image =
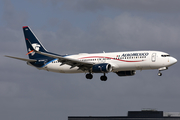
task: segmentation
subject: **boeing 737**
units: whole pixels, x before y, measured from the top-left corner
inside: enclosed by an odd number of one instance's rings
[[[28,26],[23,26],[23,30],[26,44],[27,48],[27,54],[29,57],[29,59],[10,56],[5,56],[12,58],[24,61],[26,61],[28,65],[35,67],[40,70],[45,70],[60,73],[86,73],[86,78],[88,79],[92,79],[94,73],[100,73],[104,74],[99,78],[103,81],[107,81],[107,77],[106,74],[110,72],[116,73],[119,76],[131,76],[135,75],[136,71],[137,70],[141,70],[158,69],[158,75],[161,76],[162,72],[160,71],[166,70],[172,65],[176,63],[177,61],[175,58],[164,52],[156,51],[129,51],[123,52],[95,53],[91,54],[85,53],[81,53],[73,55],[61,55],[49,52],[48,52]]]

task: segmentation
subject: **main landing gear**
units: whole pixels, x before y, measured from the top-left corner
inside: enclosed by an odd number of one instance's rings
[[[103,75],[100,77],[101,81],[107,81],[107,77],[104,72],[104,75]]]
[[[88,74],[86,74],[86,78],[88,79],[92,79],[93,77],[94,76],[90,73]]]
[[[100,77],[101,81],[107,81],[107,77],[104,72],[104,75],[103,75]],[[92,79],[93,77],[94,76],[90,73],[86,74],[86,76],[87,79]]]

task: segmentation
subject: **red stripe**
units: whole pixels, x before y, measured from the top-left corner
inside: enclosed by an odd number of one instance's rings
[[[23,26],[23,28],[27,28],[29,26]]]
[[[35,50],[32,50],[25,55],[27,55],[33,52]]]

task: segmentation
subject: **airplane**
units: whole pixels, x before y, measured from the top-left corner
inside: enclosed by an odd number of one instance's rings
[[[4,56],[7,57],[12,58],[24,61],[26,61],[28,65],[32,66],[40,70],[45,70],[60,73],[85,73],[87,79],[92,79],[94,73],[101,73],[103,74],[100,78],[101,81],[105,81],[108,79],[107,78],[106,74],[110,72],[116,73],[119,76],[131,76],[135,75],[137,69],[138,70],[143,70],[158,69],[158,76],[162,75],[161,71],[166,70],[171,66],[177,62],[177,59],[164,52],[158,51],[137,51],[115,52],[111,52],[107,53],[103,51],[103,53],[94,53],[90,54],[86,53],[81,53],[73,55],[61,55],[49,52],[48,52],[32,31],[29,26],[23,26],[23,30],[28,53],[25,55],[29,55],[29,59],[10,56]]]

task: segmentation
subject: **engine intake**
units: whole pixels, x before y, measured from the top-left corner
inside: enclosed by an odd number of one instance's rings
[[[119,71],[115,73],[119,76],[131,76],[135,75],[136,71],[135,73],[135,70],[131,70],[133,71]]]
[[[112,70],[112,66],[110,64],[106,63],[103,63],[99,64],[93,65],[92,70],[93,73],[106,73],[111,71]]]

